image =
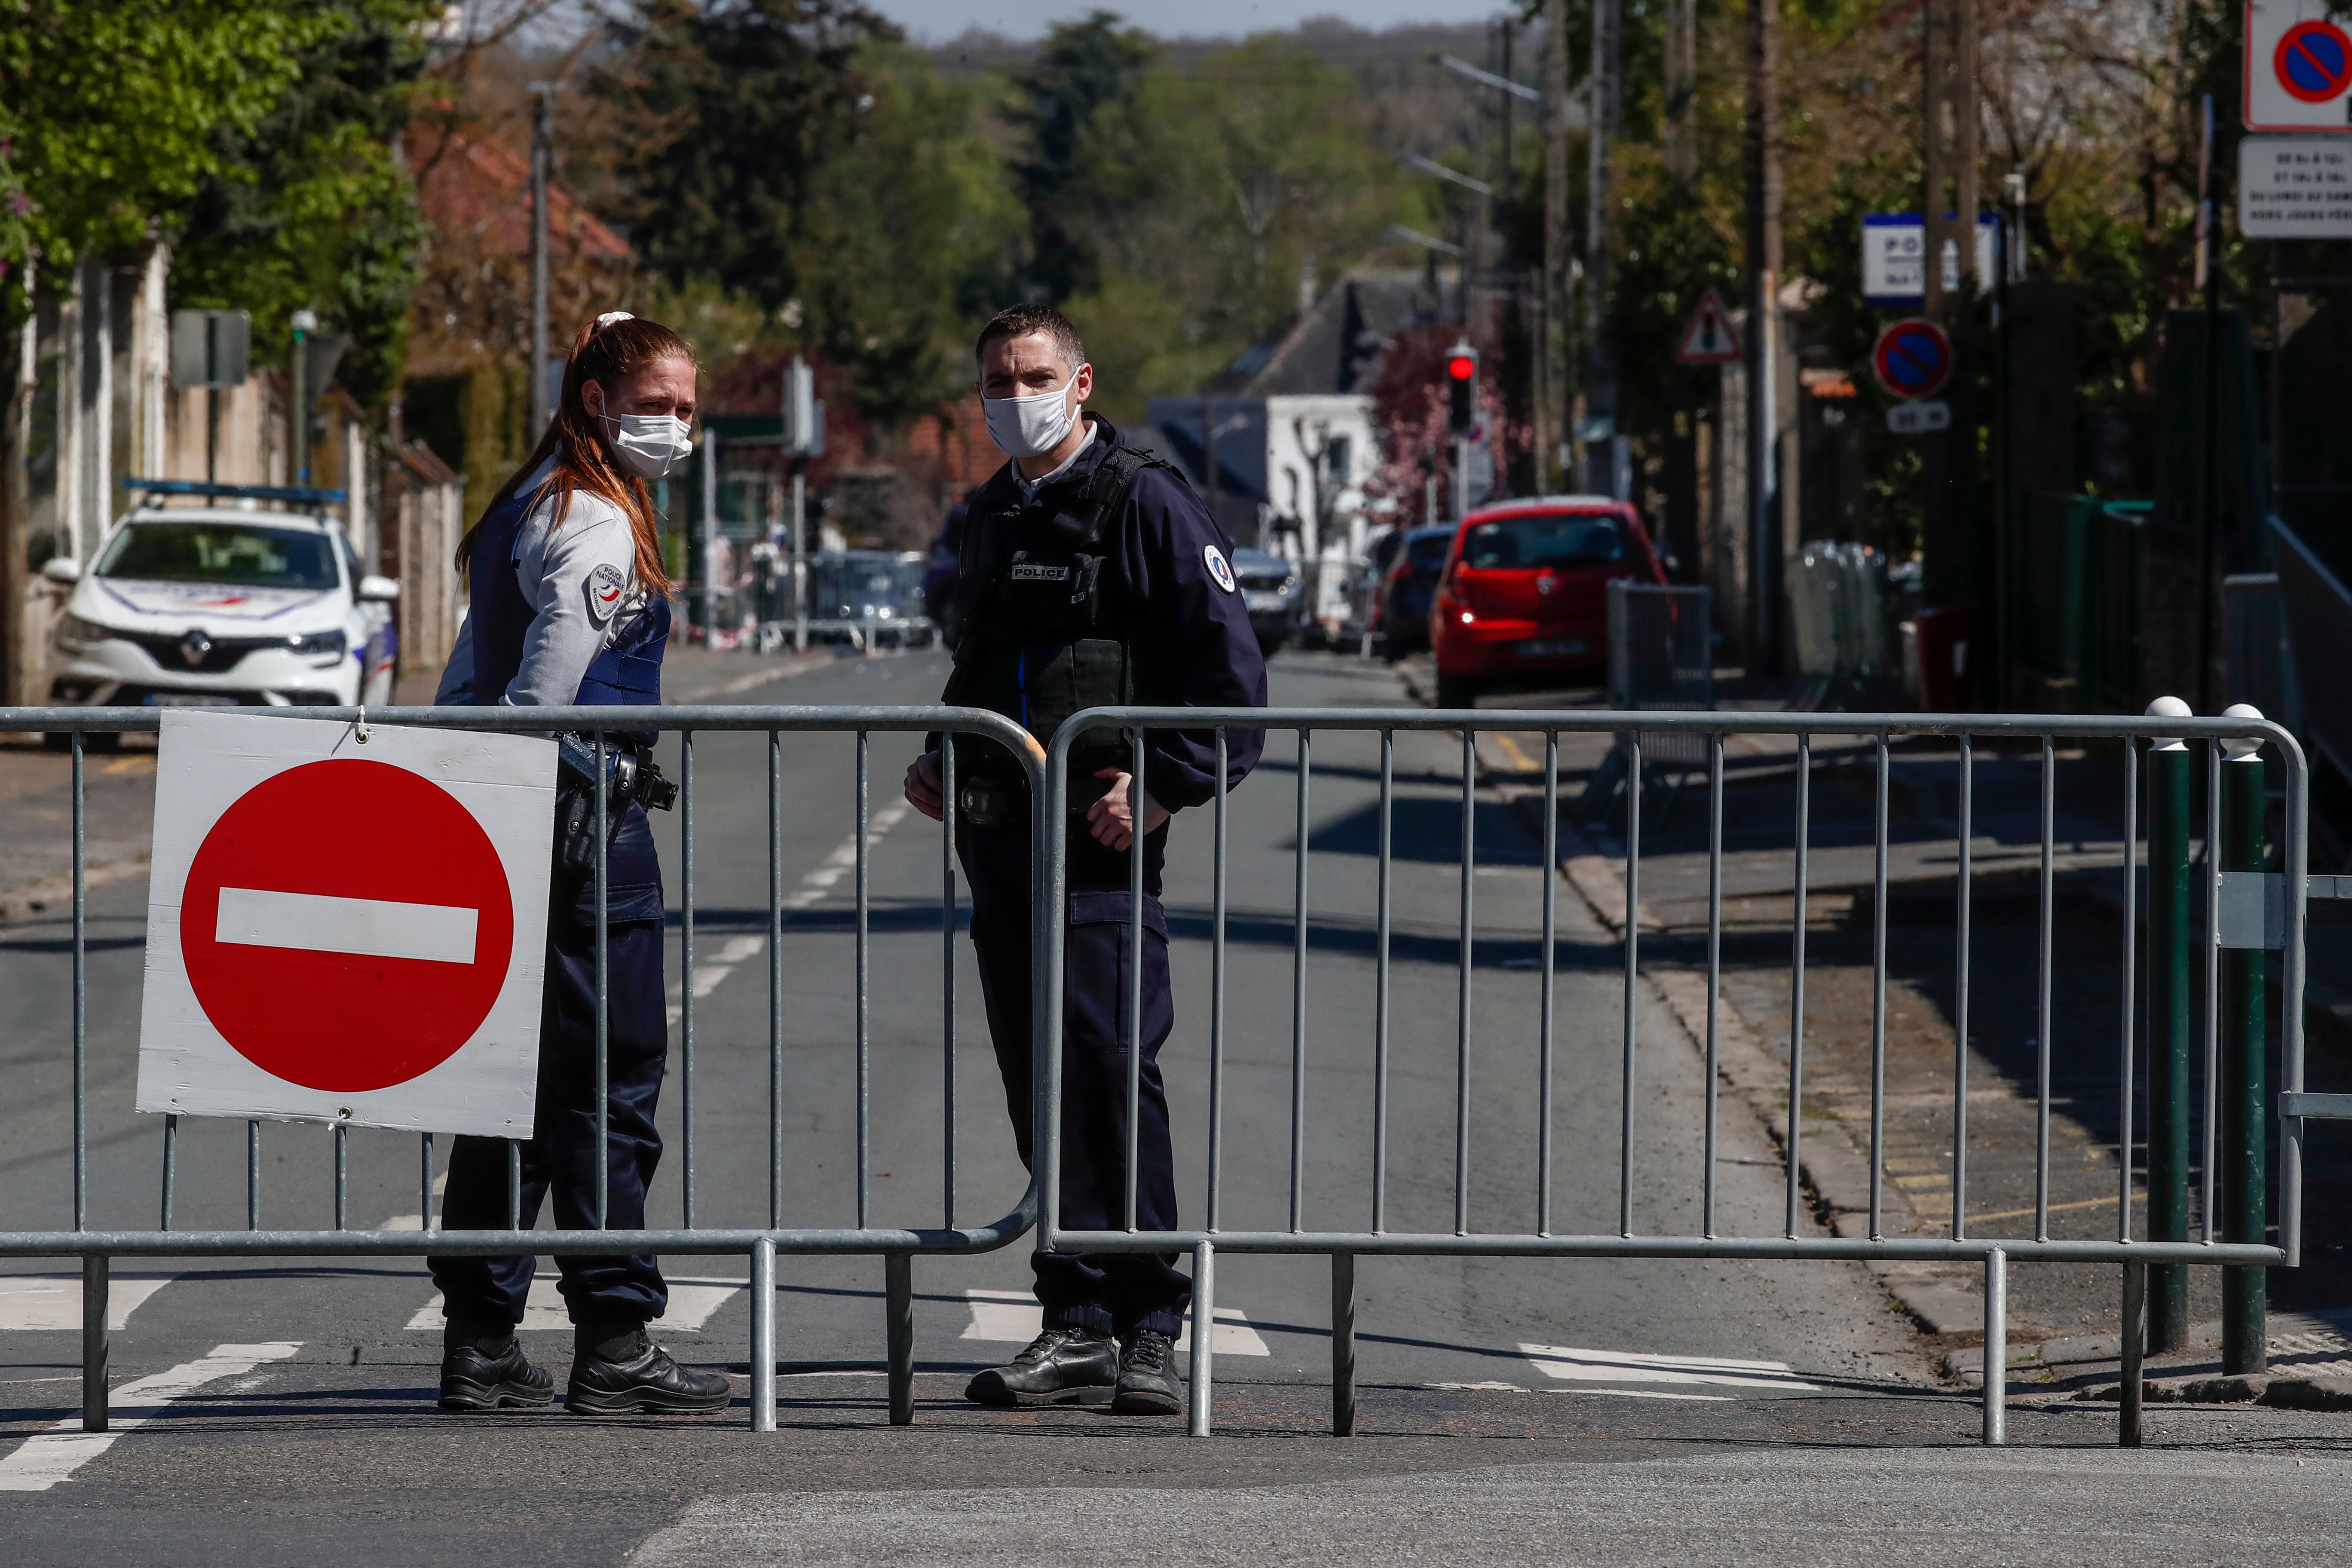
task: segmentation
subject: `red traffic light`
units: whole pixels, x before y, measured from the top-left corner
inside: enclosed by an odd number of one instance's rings
[[[1446,365],[1447,373],[1451,379],[1457,382],[1468,382],[1475,376],[1477,369],[1477,361],[1475,355],[1458,353],[1449,356]]]

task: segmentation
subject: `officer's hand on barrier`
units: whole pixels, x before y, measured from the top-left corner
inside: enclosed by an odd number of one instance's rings
[[[1087,809],[1091,835],[1110,849],[1124,850],[1130,847],[1135,827],[1129,799],[1131,774],[1113,767],[1098,770],[1094,776],[1114,781],[1107,794]],[[1168,821],[1171,813],[1150,797],[1148,790],[1139,790],[1143,802],[1143,832],[1148,836]]]
[[[938,752],[925,752],[908,767],[904,784],[904,796],[919,812],[934,820],[943,819],[944,805],[940,784],[940,772]]]

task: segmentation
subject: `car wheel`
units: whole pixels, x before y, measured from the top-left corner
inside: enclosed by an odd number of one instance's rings
[[[123,736],[118,731],[85,731],[83,737],[85,754],[120,752]],[[68,752],[72,748],[72,732],[47,732],[43,737],[46,749]]]
[[[1442,671],[1437,674],[1434,706],[1441,710],[1469,710],[1475,708],[1478,687],[1473,678],[1447,674]]]

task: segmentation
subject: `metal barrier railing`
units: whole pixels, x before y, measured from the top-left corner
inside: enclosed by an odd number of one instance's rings
[[[519,1148],[509,1141],[509,1229],[453,1231],[433,1228],[434,1134],[421,1134],[423,1222],[420,1230],[348,1229],[348,1128],[334,1128],[334,1228],[264,1228],[261,1224],[260,1121],[247,1123],[247,1228],[196,1230],[173,1228],[179,1117],[164,1118],[160,1222],[156,1229],[89,1229],[85,736],[156,731],[161,715],[153,709],[26,708],[0,710],[0,731],[70,735],[72,820],[72,1230],[0,1230],[0,1258],[81,1258],[84,1268],[84,1426],[107,1429],[108,1271],[114,1258],[601,1255],[621,1250],[671,1256],[746,1256],[750,1261],[751,1426],[772,1431],[776,1413],[775,1259],[778,1253],[878,1256],[885,1259],[889,1412],[895,1425],[912,1420],[912,1256],[988,1252],[1017,1240],[1034,1220],[1035,1182],[1002,1217],[981,1226],[957,1223],[955,788],[952,745],[942,749],[947,811],[941,836],[944,1019],[941,1224],[932,1228],[870,1225],[869,737],[876,733],[944,731],[993,739],[1022,763],[1036,802],[1042,753],[1034,740],[1011,721],[984,710],[940,707],[663,706],[616,710],[610,708],[246,709],[300,721],[519,732],[659,731],[680,742],[678,903],[683,952],[678,1047],[682,1107],[682,1226],[630,1229],[519,1229]],[[706,1226],[696,1224],[695,1155],[696,942],[695,737],[745,732],[767,734],[768,1215],[765,1226]],[[855,996],[856,1105],[855,1226],[791,1226],[785,1210],[782,737],[820,731],[856,736]],[[609,996],[603,955],[609,904],[604,848],[608,802],[598,787],[596,1084],[607,1081]],[[604,1218],[608,1160],[599,1160],[595,1213]],[[598,1142],[609,1151],[604,1100],[599,1096]]]
[[[2299,1105],[2339,1097],[2302,1096],[2307,775],[2292,736],[2266,721],[1975,715],[1465,711],[1138,707],[1093,709],[1070,719],[1047,749],[1048,822],[1063,822],[1071,746],[1089,731],[1123,730],[1139,778],[1150,730],[1214,733],[1220,768],[1213,809],[1205,1218],[1199,1226],[1152,1232],[1136,1227],[1142,919],[1129,921],[1123,1018],[1128,1106],[1124,1227],[1080,1232],[1061,1226],[1062,1061],[1056,1049],[1043,1061],[1038,1248],[1061,1253],[1191,1251],[1193,1268],[1191,1431],[1211,1427],[1215,1259],[1220,1253],[1327,1255],[1332,1258],[1334,1428],[1353,1429],[1354,1257],[1370,1255],[1978,1261],[1985,1271],[1985,1440],[2003,1440],[2008,1261],[2122,1262],[2127,1300],[2148,1265],[2293,1265],[2299,1259],[2302,1114],[2352,1114]],[[1557,1235],[1552,1227],[1557,875],[1543,877],[1537,1082],[1526,1086],[1538,1115],[1534,1230],[1480,1232],[1470,1226],[1473,927],[1477,731],[1542,735],[1542,851],[1548,873],[1559,866],[1559,736],[1622,733],[1638,777],[1644,735],[1705,738],[1708,790],[1705,1146],[1698,1234],[1638,1234],[1635,1226],[1636,1040],[1642,996],[1642,792],[1628,792],[1624,843],[1617,1232]],[[2221,842],[2223,742],[2242,738],[2270,748],[2285,779],[2284,877],[2270,935],[2224,937],[2224,873],[2206,856],[2204,1057],[2205,1195],[2202,1239],[2136,1240],[2131,1219],[2140,744],[2162,746],[2180,898],[2171,919],[2186,944],[2189,773],[2178,738],[2203,742],[2210,756],[2206,843]],[[1786,1213],[1780,1236],[1717,1235],[1718,1003],[1723,988],[1725,738],[1733,735],[1794,737],[1793,903],[1786,1121],[1780,1130]],[[2114,1239],[2062,1239],[2050,1235],[2056,742],[2122,742],[2123,866],[2120,1205]],[[1957,995],[1952,1220],[1946,1237],[1885,1235],[1890,742],[1906,737],[1949,737],[1959,742],[1954,955]],[[2040,761],[2034,1227],[2032,1238],[1983,1238],[1968,1234],[1967,1054],[1974,742],[2038,742]],[[1370,731],[1380,736],[1370,1225],[1359,1229],[1307,1229],[1301,1207],[1306,1136],[1310,737],[1319,731]],[[1231,730],[1295,731],[1297,745],[1287,1228],[1222,1228],[1229,813],[1224,768]],[[1461,745],[1459,912],[1452,1230],[1398,1231],[1388,1226],[1391,912],[1396,735],[1410,731],[1458,731]],[[1874,773],[1868,1236],[1810,1234],[1803,1190],[1808,854],[1815,736],[1864,740]],[[2213,1184],[2222,948],[2283,947],[2284,1029],[2278,1244],[2216,1238]],[[1066,951],[1059,921],[1047,933],[1044,1042],[1061,1040]],[[1049,837],[1041,877],[1053,909],[1063,909],[1070,878],[1067,845]],[[2126,1321],[2126,1441],[2134,1440],[2138,1372],[2134,1321]],[[1144,854],[1139,835],[1129,850],[1129,900],[1142,899]],[[2166,959],[2186,1003],[2186,963]]]

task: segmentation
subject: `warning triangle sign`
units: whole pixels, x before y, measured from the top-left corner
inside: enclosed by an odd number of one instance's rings
[[[1695,364],[1739,362],[1744,356],[1740,339],[1724,301],[1716,290],[1709,288],[1696,309],[1685,328],[1675,354],[1676,363]]]

